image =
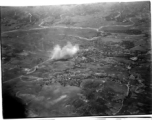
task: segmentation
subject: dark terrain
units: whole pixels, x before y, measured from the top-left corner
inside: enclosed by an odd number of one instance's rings
[[[151,23],[150,2],[144,2],[104,3],[77,5],[44,6],[30,7],[1,7],[1,45],[2,71],[3,113],[4,118],[46,117],[77,116],[101,116],[124,115],[143,115],[152,114],[152,108],[151,103],[152,99],[151,66]],[[78,44],[80,49],[76,55],[69,59],[62,60],[50,60],[52,48],[57,44],[63,46],[67,44],[67,42],[71,42],[73,45]]]

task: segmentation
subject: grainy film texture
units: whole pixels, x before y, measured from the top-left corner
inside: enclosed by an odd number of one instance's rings
[[[152,86],[151,81],[151,24],[150,1],[138,2],[106,2],[75,5],[76,4],[66,5],[34,6],[11,7],[7,6],[1,7],[1,43],[2,69],[2,89],[3,111],[3,117],[8,118],[57,117],[97,116],[133,115],[147,115],[152,114],[151,101],[152,101],[151,94],[152,94],[151,90]],[[116,120],[126,120],[124,119],[116,118]]]

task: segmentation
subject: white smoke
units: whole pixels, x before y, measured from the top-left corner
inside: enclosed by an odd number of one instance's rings
[[[55,60],[67,58],[74,56],[79,50],[79,46],[76,44],[77,45],[72,45],[69,41],[67,44],[68,45],[65,45],[62,49],[60,45],[55,45],[55,46],[52,52],[51,59],[57,59]]]

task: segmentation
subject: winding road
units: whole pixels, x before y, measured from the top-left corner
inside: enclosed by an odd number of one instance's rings
[[[43,18],[42,21],[39,25],[38,24],[39,28],[33,28],[24,30],[23,28],[23,30],[21,29],[8,31],[2,32],[1,35],[13,32],[24,31],[38,30],[50,28],[61,28],[65,29],[63,28],[67,29],[67,28],[71,29],[75,29],[88,30],[95,30],[97,32],[102,32],[100,29],[104,27],[114,26],[112,27],[116,26],[127,27],[129,27],[134,25],[134,21],[133,23],[132,18],[129,18],[129,21],[133,24],[127,25],[114,25],[100,26],[97,30],[96,28],[84,27],[75,27],[69,26],[71,27],[63,26],[57,26],[59,25],[51,26],[43,26],[44,22],[45,22]],[[93,38],[89,39],[77,36],[73,36],[74,37],[75,37],[86,40],[93,40],[96,38]],[[30,17],[30,21],[31,23],[31,19],[32,15],[33,14],[29,13]],[[60,22],[63,18],[62,15],[64,14],[60,15]],[[116,17],[121,15],[121,14],[119,11],[118,14],[115,18],[118,18]],[[72,38],[72,35],[70,35],[71,36]],[[54,24],[56,24],[55,22]]]
[[[112,25],[110,25],[104,26],[100,26],[97,30],[96,28],[84,27],[86,28],[82,27],[73,27],[69,26],[71,27],[63,26],[50,26],[52,27],[48,26],[43,26],[43,25],[45,21],[43,19],[42,21],[39,25],[38,24],[39,28],[34,28],[23,30],[21,29],[8,31],[2,32],[1,35],[13,32],[24,31],[29,31],[38,30],[52,28],[59,28],[68,29],[72,29],[87,30],[93,30],[97,32],[103,32],[99,30],[101,29],[101,28],[110,26]],[[41,65],[51,60],[50,58],[46,60],[47,61],[42,62],[39,64],[29,69],[26,74],[30,74],[36,71],[37,68],[38,70],[39,66],[40,65]],[[85,40],[89,41],[98,39],[100,36],[96,37],[93,37],[89,39],[84,37],[70,35],[65,35],[67,36],[68,36],[81,39],[81,40]],[[112,26],[116,26],[129,27],[134,25],[134,21],[133,23],[132,18],[129,18],[129,19],[132,24],[128,25],[113,25]],[[4,82],[2,83],[6,83],[15,79],[18,78],[22,77],[23,75],[20,76]],[[63,18],[62,16],[64,15],[60,15],[60,20],[64,19]],[[119,11],[118,14],[116,17],[117,17],[121,15]],[[30,18],[30,22],[31,20],[31,18],[32,16],[29,12]],[[64,35],[66,34],[58,34],[60,35]]]

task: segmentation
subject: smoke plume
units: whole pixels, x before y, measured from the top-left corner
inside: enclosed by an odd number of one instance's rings
[[[55,59],[56,60],[70,58],[74,56],[79,50],[79,46],[76,44],[77,45],[73,45],[69,42],[68,41],[67,45],[65,45],[62,49],[60,45],[55,45],[55,46],[52,52],[51,59]]]

